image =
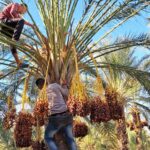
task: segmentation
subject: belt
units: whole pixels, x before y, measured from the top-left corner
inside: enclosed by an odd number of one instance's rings
[[[55,116],[64,114],[69,112],[69,110],[59,113],[56,113],[49,116]]]

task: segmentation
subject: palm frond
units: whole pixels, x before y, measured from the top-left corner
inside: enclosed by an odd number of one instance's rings
[[[116,65],[117,64],[103,63],[102,62],[98,64],[101,64],[97,67],[104,68],[108,68],[109,65],[113,70],[124,72],[129,75],[133,78],[137,80],[148,92],[149,94],[150,92],[150,80],[149,82],[150,73],[145,71],[139,70],[135,69],[137,68],[121,65],[118,64]]]
[[[113,52],[125,49],[129,49],[130,48],[139,46],[148,47],[150,46],[150,38],[148,34],[142,34],[138,35],[130,36],[122,38],[117,38],[112,44],[104,45],[106,46],[101,45],[103,46],[98,46],[98,48],[94,48],[93,50],[88,48],[87,49],[81,57],[81,59],[87,57],[90,53],[94,53],[92,54],[95,55],[95,59]],[[87,64],[90,60],[89,58],[89,61],[87,60],[86,62]]]
[[[142,108],[144,112],[145,110],[149,115],[150,111],[149,107],[146,106],[136,102],[133,103],[136,104],[141,110]]]

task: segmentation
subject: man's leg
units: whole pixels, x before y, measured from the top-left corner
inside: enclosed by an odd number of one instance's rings
[[[22,32],[24,25],[24,21],[25,20],[22,19],[18,20],[18,21],[15,28],[14,32],[13,37],[14,40],[18,41]]]
[[[5,35],[10,38],[12,38],[14,33],[14,29],[16,26],[18,22],[19,21],[13,21],[6,19],[5,18],[2,22],[4,25],[2,27],[1,33]],[[18,65],[19,66],[21,62],[20,61],[18,57],[17,51],[15,47],[16,46],[10,45],[10,49],[13,56],[14,56],[15,60]]]
[[[9,27],[14,28],[12,29],[13,33],[14,34],[10,33],[12,34],[12,38],[17,41],[18,41],[22,32],[24,25],[24,20],[22,19],[11,19],[7,20],[3,23]],[[10,28],[9,30],[11,30]]]
[[[44,138],[46,142],[49,149],[50,150],[58,150],[58,148],[54,140],[54,137],[55,133],[59,130],[55,127],[57,126],[52,125],[54,124],[49,123],[46,128],[45,131],[45,133]]]
[[[7,36],[14,39],[16,41],[18,41],[22,32],[24,25],[24,20],[22,19],[12,19],[8,20],[4,20],[3,23],[7,26],[9,27],[6,27],[4,27],[4,29],[3,33]],[[25,68],[29,66],[26,64],[22,64],[22,63],[19,59],[16,48],[15,46],[11,45],[10,48],[11,51],[13,56],[14,56],[16,62],[19,68],[20,67]],[[13,29],[11,29],[7,28],[10,27],[11,28]]]
[[[10,48],[12,55],[13,55],[18,66],[19,68],[21,64],[21,61],[19,59],[16,48],[14,47],[16,46],[11,45]]]
[[[15,24],[15,21],[18,21],[17,22],[17,23],[14,30],[13,39],[16,41],[18,41],[22,32],[24,25],[24,20],[23,19],[17,20],[19,21],[16,20],[13,20]],[[18,57],[18,55],[16,52],[15,55],[13,55],[18,65],[18,67],[22,68],[26,68],[30,66],[29,65],[21,62]]]
[[[67,142],[70,149],[71,150],[77,150],[77,148],[73,134],[72,129],[72,124],[70,124],[66,125],[65,127],[63,127],[62,131],[64,131],[65,137]]]

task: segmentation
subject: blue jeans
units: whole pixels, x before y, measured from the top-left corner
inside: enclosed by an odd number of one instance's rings
[[[73,136],[72,129],[72,115],[68,113],[66,113],[66,114],[54,116],[51,116],[50,115],[48,124],[45,130],[45,137],[44,137],[48,147],[51,150],[58,150],[58,148],[56,144],[54,139],[54,135],[59,131],[63,132],[64,133],[64,137],[69,147],[69,150],[77,150],[76,144]]]

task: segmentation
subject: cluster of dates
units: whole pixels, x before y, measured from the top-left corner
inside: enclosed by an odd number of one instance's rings
[[[3,128],[4,130],[8,130],[8,129],[12,128],[15,122],[16,114],[16,110],[17,109],[13,108],[7,112],[6,113],[4,118],[3,119],[3,123],[2,121]]]
[[[110,115],[111,119],[116,120],[123,119],[123,113],[124,109],[123,111],[123,106],[121,102],[119,101],[118,94],[117,92],[110,89],[106,89],[105,92],[106,101],[107,101],[109,107]]]
[[[69,110],[73,115],[74,116],[78,115],[79,116],[84,117],[90,114],[90,110],[91,108],[90,103],[88,99],[89,98],[81,99],[75,98],[74,96],[70,96],[68,99],[67,104]]]
[[[35,104],[34,111],[33,109],[33,113],[35,120],[35,124],[33,125],[38,126],[36,125],[40,126],[43,126],[45,123],[48,117],[49,109],[49,105],[47,100],[38,100]]]
[[[88,133],[88,127],[85,123],[78,121],[74,121],[73,124],[73,133],[76,138],[81,137],[83,137],[87,135]]]
[[[19,113],[16,120],[16,125],[14,131],[14,136],[16,144],[16,146],[21,148],[26,147],[27,147],[31,146],[32,142],[31,138],[32,136],[32,129],[33,121],[33,117],[30,113],[26,112],[19,112]]]
[[[90,118],[92,122],[96,122],[98,123],[102,122],[106,122],[110,120],[111,119],[110,116],[109,106],[108,106],[107,102],[101,100],[101,99],[98,95],[96,98],[95,96],[91,102],[91,109]]]

